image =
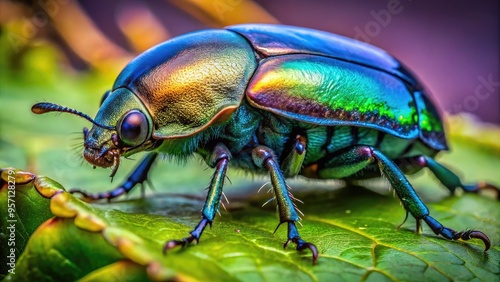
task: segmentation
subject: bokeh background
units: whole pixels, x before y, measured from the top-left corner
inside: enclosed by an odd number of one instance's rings
[[[473,114],[488,122],[500,124],[499,31],[499,2],[495,0],[486,0],[476,3],[465,1],[360,0],[356,1],[342,0],[329,1],[315,0],[304,1],[294,0],[255,1],[241,0],[159,0],[138,1],[134,0],[84,1],[58,0],[26,1],[12,1],[0,0],[0,15],[1,33],[9,38],[6,52],[8,67],[22,72],[21,59],[28,49],[44,44],[55,45],[60,52],[59,63],[70,69],[84,72],[98,70],[113,78],[127,61],[138,53],[171,37],[198,29],[250,22],[267,22],[303,26],[327,31],[359,39],[385,49],[413,70],[432,94],[433,98],[445,111],[453,113],[466,112]],[[9,94],[2,91],[1,96]]]

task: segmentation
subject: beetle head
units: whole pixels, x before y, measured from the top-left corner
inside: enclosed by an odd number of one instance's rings
[[[87,115],[72,109],[49,103],[40,103],[36,104],[32,107],[32,111],[37,114],[40,114],[52,111],[65,112],[71,113],[82,117],[90,121],[94,124],[90,131],[84,128],[84,148],[83,155],[86,160],[94,166],[105,167],[112,167],[112,172],[111,176],[113,176],[118,168],[120,156],[128,156],[138,152],[146,150],[154,146],[154,139],[152,139],[153,123],[152,119],[149,113],[137,96],[129,90],[125,88],[118,88],[111,92],[107,92],[102,100],[102,104],[94,120]]]

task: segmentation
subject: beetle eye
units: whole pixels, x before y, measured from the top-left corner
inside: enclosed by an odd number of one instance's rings
[[[105,92],[102,97],[100,103],[101,106],[107,98],[111,95],[111,91],[109,90]]]
[[[149,125],[146,116],[141,112],[137,110],[132,110],[123,116],[121,120],[117,129],[118,135],[122,142],[129,146],[137,146],[141,144],[145,141],[148,136],[148,131]]]

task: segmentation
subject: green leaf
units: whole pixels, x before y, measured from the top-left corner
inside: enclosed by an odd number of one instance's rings
[[[405,211],[391,195],[387,182],[374,180],[344,187],[342,183],[298,180],[289,182],[296,197],[305,202],[297,206],[306,214],[299,230],[303,238],[316,244],[320,252],[319,264],[311,266],[311,252],[298,252],[292,247],[282,249],[286,236],[286,226],[273,233],[278,221],[273,205],[261,206],[270,196],[265,188],[257,195],[256,190],[269,180],[262,176],[253,181],[244,175],[230,171],[231,184],[225,186],[230,203],[210,228],[206,230],[198,245],[170,251],[166,256],[161,253],[166,240],[184,238],[199,220],[206,187],[212,172],[196,159],[188,160],[184,166],[161,160],[150,174],[155,190],[146,190],[146,198],[142,199],[138,187],[129,196],[110,203],[87,204],[67,193],[64,188],[80,188],[93,192],[110,190],[124,180],[134,165],[134,161],[123,161],[113,183],[109,182],[109,170],[101,169],[94,170],[82,161],[80,154],[82,140],[81,128],[89,125],[86,121],[70,116],[35,116],[30,111],[30,106],[39,101],[50,101],[77,108],[92,116],[97,110],[101,93],[112,84],[112,79],[95,79],[102,75],[72,76],[53,66],[50,49],[30,50],[30,64],[24,64],[20,72],[12,72],[0,61],[0,73],[9,73],[1,77],[0,146],[0,167],[17,167],[48,177],[16,172],[15,233],[16,274],[9,274],[5,279],[18,281],[101,280],[154,280],[171,279],[208,281],[303,280],[399,280],[412,281],[473,280],[496,281],[500,274],[500,205],[494,199],[470,194],[453,197],[427,172],[409,177],[410,181],[427,204],[433,217],[454,230],[470,228],[481,230],[490,236],[492,248],[484,253],[481,240],[451,241],[434,235],[427,226],[423,225],[423,234],[414,234],[415,222],[411,217],[401,228],[395,229],[404,219]],[[463,175],[462,179],[469,183],[484,180],[499,185],[499,128],[485,128],[465,118],[454,119],[450,130],[452,153],[443,153],[437,160]],[[0,246],[2,262],[9,252],[7,223],[8,182],[2,182],[0,193]],[[7,275],[8,266],[4,262],[0,266],[0,275]],[[77,152],[70,149],[72,143],[79,146]],[[46,80],[43,75],[48,68],[51,74]],[[76,140],[71,140],[70,132],[76,132]],[[3,178],[9,170],[2,170]]]
[[[164,257],[161,252],[162,245],[167,239],[184,237],[198,219],[198,210],[203,204],[202,200],[186,195],[162,194],[152,198],[91,205],[81,202],[49,179],[38,176],[31,188],[26,185],[17,188],[27,194],[37,190],[40,194],[27,203],[37,206],[47,201],[44,197],[51,197],[50,209],[56,217],[50,218],[32,234],[28,245],[17,263],[16,274],[9,277],[14,280],[51,280],[107,277],[113,278],[116,273],[112,270],[126,267],[129,278],[146,276],[156,281],[173,278],[203,280],[213,277],[219,280],[268,280],[281,278],[322,280],[334,278],[350,280],[369,279],[404,280],[441,280],[445,279],[466,280],[476,278],[490,282],[498,275],[500,254],[497,246],[487,253],[482,252],[482,242],[454,242],[431,235],[427,227],[423,235],[413,234],[413,220],[396,231],[395,226],[402,220],[404,212],[395,200],[360,187],[349,187],[333,192],[321,188],[310,191],[311,187],[301,187],[299,195],[306,203],[302,209],[306,214],[301,231],[303,237],[316,243],[321,254],[318,266],[311,266],[310,253],[298,253],[292,249],[282,250],[281,244],[286,236],[284,229],[272,234],[277,222],[273,209],[263,209],[258,206],[264,198],[237,199],[229,206],[237,208],[224,213],[206,233],[199,245],[172,251]],[[445,225],[460,228],[474,226],[491,235],[493,243],[497,245],[500,213],[497,202],[474,194],[452,198],[430,205],[434,217],[439,218]],[[294,187],[304,185],[297,183]]]
[[[15,250],[14,255],[19,257],[26,245],[32,233],[45,221],[53,215],[49,209],[49,200],[42,198],[38,192],[31,188],[31,181],[36,177],[30,173],[25,173],[12,169],[7,170],[0,170],[2,174],[2,178],[5,178],[6,183],[0,180],[0,208],[0,225],[1,229],[0,234],[0,240],[2,243],[0,254],[3,262],[6,257],[11,255],[11,249]],[[9,267],[6,263],[11,261],[9,257],[5,263],[0,264],[0,274],[5,275]],[[16,189],[10,189],[8,187],[14,188],[14,183]]]

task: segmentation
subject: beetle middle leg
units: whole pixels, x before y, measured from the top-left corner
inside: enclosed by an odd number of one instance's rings
[[[426,156],[415,156],[417,157],[405,158],[402,163],[412,166],[423,167],[427,167],[452,194],[458,186],[466,192],[478,193],[485,190],[490,190],[496,193],[497,200],[500,200],[500,188],[488,183],[482,182],[478,183],[474,185],[466,185],[462,184],[459,177],[449,169],[437,162],[433,159]]]
[[[314,244],[304,241],[300,236],[296,227],[295,222],[299,220],[299,217],[292,199],[293,198],[287,188],[284,176],[273,152],[270,148],[263,146],[258,146],[252,150],[252,154],[253,162],[258,166],[264,168],[269,171],[272,185],[276,199],[280,220],[278,227],[283,223],[287,223],[288,227],[288,239],[284,245],[285,249],[291,241],[297,245],[296,249],[300,251],[307,249],[310,249],[313,255],[313,264],[317,263],[318,255],[318,250]]]
[[[208,159],[208,164],[216,169],[212,178],[202,212],[202,219],[195,228],[191,231],[189,236],[179,240],[171,240],[165,243],[163,250],[164,254],[169,250],[178,246],[185,246],[190,243],[194,242],[198,242],[207,224],[211,226],[214,218],[219,208],[223,187],[227,169],[231,155],[229,150],[224,144],[217,144]]]
[[[433,231],[434,233],[451,240],[458,240],[456,239],[468,240],[474,238],[481,239],[485,245],[485,250],[489,249],[490,245],[489,239],[482,231],[474,230],[456,231],[443,225],[429,215],[428,209],[419,197],[399,167],[390,159],[377,149],[369,146],[353,146],[332,156],[324,163],[318,166],[318,175],[322,178],[340,178],[347,177],[359,171],[373,163],[377,164],[383,176],[388,179],[403,205],[406,211],[410,213],[417,221],[417,232],[419,228],[421,220],[425,221]]]
[[[81,194],[84,200],[88,202],[95,201],[102,199],[107,199],[108,201],[119,196],[130,192],[137,184],[141,184],[147,180],[148,173],[158,154],[157,152],[153,152],[148,154],[134,170],[127,179],[127,180],[120,185],[114,189],[110,191],[99,193],[89,193],[79,189],[74,189],[70,190],[70,193],[76,194]]]

